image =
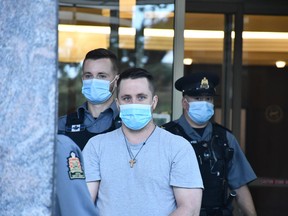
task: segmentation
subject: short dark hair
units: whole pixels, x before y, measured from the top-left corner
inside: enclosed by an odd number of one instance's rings
[[[117,56],[111,51],[103,48],[99,48],[97,49],[92,50],[87,53],[83,62],[83,66],[84,65],[86,60],[90,59],[91,60],[96,60],[104,58],[107,58],[111,60],[113,69],[116,73],[117,75],[119,71],[118,60]]]
[[[149,89],[151,90],[153,96],[155,93],[154,79],[151,73],[146,70],[142,68],[130,68],[125,70],[119,75],[119,77],[117,81],[117,95],[118,97],[119,88],[121,81],[125,79],[131,79],[146,78],[148,81],[149,85]]]

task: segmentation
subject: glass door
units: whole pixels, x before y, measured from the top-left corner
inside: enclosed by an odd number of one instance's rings
[[[258,215],[277,215],[282,216],[287,215],[288,209],[288,172],[286,159],[288,150],[287,140],[288,128],[288,103],[287,96],[288,88],[287,84],[288,80],[288,73],[286,64],[288,60],[288,28],[287,24],[288,20],[288,16],[248,15],[244,15],[243,50],[243,82],[243,101],[242,105],[247,112],[246,123],[246,154],[258,176],[258,180],[252,184],[251,190],[254,197],[254,201],[258,211]]]
[[[240,142],[241,147],[257,175],[258,179],[249,185],[258,215],[287,215],[288,209],[287,203],[288,183],[288,170],[286,164],[287,140],[285,136],[288,132],[288,111],[287,88],[288,75],[287,70],[288,52],[288,16],[258,15],[245,15],[242,5],[214,4],[197,4],[186,1],[184,58],[190,63],[184,66],[186,74],[196,71],[209,71],[220,75],[221,81],[217,91],[221,96],[216,101],[215,121],[231,129]]]
[[[233,13],[206,13],[186,12],[185,17],[185,27],[184,36],[185,40],[184,47],[184,73],[188,74],[199,71],[204,71],[217,74],[221,79],[220,85],[217,88],[217,93],[221,97],[217,97],[215,103],[215,121],[233,130],[236,137],[242,141],[244,134],[241,133],[245,132],[239,127],[241,121],[245,116],[245,111],[241,109],[241,82],[239,78],[241,79],[242,53],[242,39],[241,35],[242,31],[242,22],[238,20],[240,16],[237,11]]]

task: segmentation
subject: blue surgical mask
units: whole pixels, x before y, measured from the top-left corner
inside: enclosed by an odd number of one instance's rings
[[[91,79],[89,80],[83,80],[82,93],[88,101],[92,103],[93,104],[100,104],[106,102],[112,95],[112,93],[110,91],[110,81],[97,79]]]
[[[212,103],[205,101],[196,101],[192,102],[189,102],[189,116],[192,120],[194,122],[197,124],[201,125],[204,124],[210,120],[210,119],[214,114],[214,106]]]
[[[125,125],[127,127],[132,130],[139,130],[143,128],[149,123],[152,118],[151,105],[143,104],[127,104],[123,105],[120,105],[120,117]]]

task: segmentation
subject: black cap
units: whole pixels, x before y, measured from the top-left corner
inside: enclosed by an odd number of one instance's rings
[[[216,94],[216,89],[215,87],[217,86],[219,82],[219,78],[216,74],[212,73],[202,72],[196,72],[178,79],[175,83],[175,88],[183,93],[183,95],[194,96],[215,96]]]

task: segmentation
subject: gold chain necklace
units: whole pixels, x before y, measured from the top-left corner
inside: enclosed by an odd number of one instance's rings
[[[127,142],[127,139],[124,132],[123,131],[122,129],[122,133],[123,132],[125,142],[127,149],[128,152],[130,157],[129,164],[130,164],[130,168],[134,168],[133,167],[136,162],[136,158],[146,143],[147,141],[151,136],[155,130],[156,129],[156,125],[154,125],[154,129],[153,130],[148,137],[143,143],[141,147],[138,152],[137,152],[135,156],[133,155],[132,151]]]

